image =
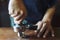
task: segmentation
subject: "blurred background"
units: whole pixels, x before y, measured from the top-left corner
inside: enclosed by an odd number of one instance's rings
[[[9,0],[0,0],[0,27],[9,27],[10,25],[10,21],[8,13],[8,4]]]
[[[10,27],[11,25],[10,26],[10,21],[8,13],[8,4],[9,0],[0,0],[0,27]],[[58,2],[57,4],[56,11],[54,16],[52,20],[52,26],[56,27],[60,27],[60,6]]]

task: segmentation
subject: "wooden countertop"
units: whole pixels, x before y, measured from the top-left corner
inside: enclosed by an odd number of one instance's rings
[[[12,28],[10,27],[0,27],[0,40],[60,40],[60,27],[54,27],[55,32],[56,36],[54,38],[50,37],[44,38],[46,39],[42,38],[32,38],[34,37],[27,39],[21,39],[17,37],[17,33],[14,33]]]

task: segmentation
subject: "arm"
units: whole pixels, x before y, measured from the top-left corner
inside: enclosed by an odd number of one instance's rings
[[[22,0],[10,0],[9,3],[9,8],[8,6],[9,14],[10,16],[14,18],[14,22],[18,24],[20,24],[24,18],[25,18],[27,14],[26,7],[25,8],[24,4]]]
[[[39,21],[36,25],[40,25],[38,26],[37,30],[41,28],[38,28],[40,27],[42,23],[40,22],[52,21],[51,20],[55,12],[55,7],[54,7],[47,9],[47,10],[42,20],[43,21]]]
[[[51,26],[51,21],[53,16],[55,12],[55,6],[53,6],[53,7],[48,9],[45,14],[41,22],[40,20],[37,24],[38,26],[37,30],[39,30],[39,33],[37,35],[38,38],[44,31],[46,29],[45,33],[43,34],[43,38],[45,38],[50,31],[52,34],[52,36],[54,36],[54,32]]]
[[[49,8],[46,12],[42,20],[43,21],[51,21],[52,18],[55,12],[55,6],[52,6],[54,7]]]

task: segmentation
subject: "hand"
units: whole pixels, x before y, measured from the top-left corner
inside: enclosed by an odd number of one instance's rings
[[[54,6],[50,8],[46,11],[46,12],[42,20],[42,21],[37,22],[36,26],[37,25],[38,26],[37,31],[38,29],[38,34],[37,35],[39,38],[41,34],[42,35],[43,33],[43,38],[46,38],[47,35],[50,31],[53,38],[55,35],[54,34],[54,30],[53,30],[51,25],[51,21],[55,12],[55,6]]]
[[[21,12],[17,11],[18,12],[20,13],[16,13],[15,12],[14,21],[15,23],[20,24],[23,19],[23,15],[25,17],[22,10],[19,11]]]
[[[39,37],[43,34],[43,38],[47,38],[46,37],[49,32],[51,32],[51,36],[54,37],[55,35],[54,34],[54,30],[52,28],[51,23],[52,22],[48,21],[43,22],[45,21],[39,21],[39,23],[38,21],[36,25],[38,26],[37,31],[38,29],[37,37]],[[45,33],[43,33],[43,32],[44,32]]]
[[[16,12],[15,10],[13,14],[10,13],[10,16],[14,18],[14,22],[18,24],[22,24],[21,23],[26,16],[26,13],[23,12],[23,10],[16,10]]]

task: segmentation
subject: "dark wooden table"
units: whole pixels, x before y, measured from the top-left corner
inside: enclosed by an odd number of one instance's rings
[[[52,37],[48,37],[44,39],[45,38],[37,38],[31,37],[33,38],[26,38],[28,39],[25,38],[21,39],[17,37],[17,33],[14,33],[12,28],[10,27],[0,27],[0,40],[60,40],[60,27],[56,27],[54,28],[56,36],[54,38]]]

